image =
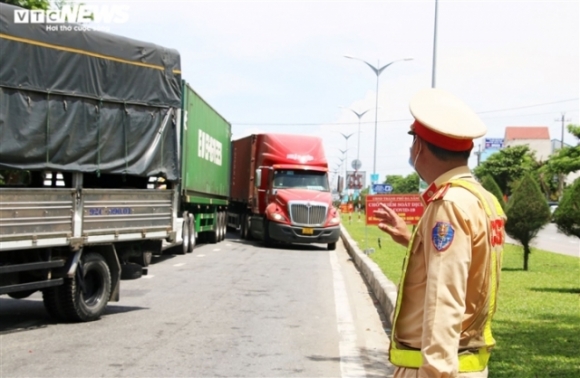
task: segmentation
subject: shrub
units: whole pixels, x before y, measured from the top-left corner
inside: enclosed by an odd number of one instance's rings
[[[521,243],[524,249],[524,262],[523,269],[527,272],[530,251],[530,244],[542,227],[549,222],[551,214],[549,207],[536,181],[527,173],[522,179],[514,190],[506,206],[506,214],[508,219],[505,227],[507,234]]]

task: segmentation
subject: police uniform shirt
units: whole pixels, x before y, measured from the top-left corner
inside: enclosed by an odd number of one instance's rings
[[[473,183],[492,204],[491,195],[476,182],[467,166],[454,169],[442,175],[427,189],[422,198],[426,207],[413,241],[407,269],[403,284],[402,301],[394,336],[397,343],[402,346],[422,350],[423,365],[419,370],[400,368],[397,376],[438,377],[456,376],[458,368],[458,351],[484,346],[483,331],[488,316],[491,260],[490,255],[489,221],[484,208],[476,196],[466,189],[458,187],[449,187],[442,198],[431,202],[439,187],[452,180],[461,179]]]

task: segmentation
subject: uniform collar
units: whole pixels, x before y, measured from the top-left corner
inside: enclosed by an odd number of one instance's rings
[[[427,206],[433,199],[433,198],[444,185],[450,181],[458,179],[468,179],[473,177],[470,170],[468,166],[461,166],[448,171],[444,173],[440,176],[433,182],[429,186],[421,196],[420,196],[424,206]]]

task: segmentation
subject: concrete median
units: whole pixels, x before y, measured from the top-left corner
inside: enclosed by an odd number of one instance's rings
[[[396,303],[397,293],[397,288],[395,284],[386,277],[378,265],[373,261],[359,248],[357,243],[353,240],[344,226],[341,226],[341,237],[348,252],[357,267],[370,287],[374,295],[379,302],[379,306],[389,321],[389,328]]]

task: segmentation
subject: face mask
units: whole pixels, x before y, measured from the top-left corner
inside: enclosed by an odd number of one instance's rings
[[[416,169],[416,163],[420,154],[422,145],[420,145],[419,150],[416,156],[414,162],[412,159],[412,150],[413,146],[415,143],[416,139],[415,139],[410,149],[410,154],[409,159],[408,161],[410,166],[418,173],[419,177],[423,180],[422,176],[419,173]]]
[[[410,148],[410,150],[408,162],[410,166],[414,169],[415,169],[415,165],[418,157],[419,156],[419,152],[417,155],[414,162],[412,159],[412,149],[416,141],[416,137],[413,141],[412,145]],[[419,151],[420,153],[420,150]]]

